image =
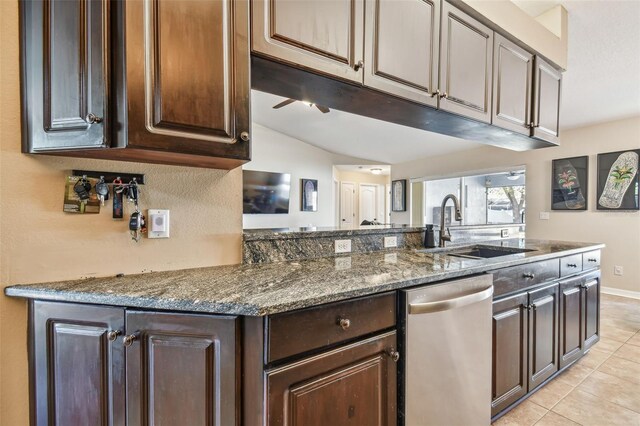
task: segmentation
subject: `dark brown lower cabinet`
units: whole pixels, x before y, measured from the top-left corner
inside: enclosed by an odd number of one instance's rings
[[[582,325],[584,312],[583,307],[583,292],[584,278],[579,276],[560,283],[559,330],[560,368],[566,367],[581,357],[583,353],[583,344],[584,342]]]
[[[230,425],[239,424],[237,409],[239,402],[236,392],[236,379],[240,365],[236,360],[236,344],[238,329],[236,317],[207,315],[177,314],[137,311],[126,311],[127,336],[123,340],[129,344],[126,357],[127,393],[127,425]]]
[[[267,400],[267,423],[272,426],[277,425],[331,426],[354,425],[395,425],[397,421],[396,399],[397,367],[390,354],[396,346],[396,335],[394,331],[348,345],[277,368],[266,372]]]
[[[528,296],[526,292],[493,302],[493,334],[492,416],[498,413],[522,397],[527,394],[528,376],[527,358],[528,354]]]
[[[586,276],[583,286],[584,292],[584,315],[583,319],[584,341],[584,351],[586,351],[592,346],[599,341],[600,337],[600,273],[599,271]]]
[[[31,425],[125,425],[125,392],[124,349],[122,343],[116,339],[124,330],[124,308],[35,301],[30,301],[29,341],[31,396]]]
[[[529,319],[529,392],[537,387],[559,370],[558,355],[558,283],[554,284],[529,292],[529,304],[530,308]]]

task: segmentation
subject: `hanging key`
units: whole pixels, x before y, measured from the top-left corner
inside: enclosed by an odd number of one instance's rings
[[[84,177],[82,177],[75,183],[73,188],[75,193],[76,193],[82,203],[86,203],[90,198],[91,183]]]
[[[127,187],[127,195],[128,201],[132,202],[137,205],[139,194],[139,190],[136,180],[131,180],[133,181],[130,181]]]
[[[109,193],[109,189],[108,184],[104,181],[104,177],[101,176],[100,180],[95,186],[95,190],[98,196],[100,202],[103,207],[104,205]]]
[[[141,239],[142,221],[142,214],[138,211],[134,211],[131,216],[129,223],[129,229],[131,233],[132,239],[137,242]]]

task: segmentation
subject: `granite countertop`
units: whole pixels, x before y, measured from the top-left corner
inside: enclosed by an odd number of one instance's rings
[[[244,241],[252,241],[278,239],[307,238],[330,237],[344,237],[356,235],[391,233],[424,232],[425,227],[414,227],[406,225],[379,225],[357,226],[350,227],[311,227],[289,228],[265,228],[247,229],[243,230],[243,237]]]
[[[514,239],[488,243],[505,247],[534,249],[534,251],[487,259],[470,259],[448,256],[441,251],[422,252],[413,250],[384,251],[275,263],[233,265],[141,274],[118,277],[91,278],[80,280],[13,286],[5,288],[5,295],[36,299],[110,305],[166,310],[259,316],[283,312],[346,299],[479,273],[490,270],[602,248],[603,244]]]

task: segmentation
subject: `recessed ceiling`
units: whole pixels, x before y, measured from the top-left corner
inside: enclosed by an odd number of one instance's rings
[[[567,70],[564,74],[561,104],[561,128],[568,129],[628,117],[640,114],[640,0],[560,1],[542,1],[521,0],[513,2],[532,16],[537,16],[560,3],[568,11],[568,57]]]
[[[372,174],[371,169],[380,169],[381,171],[378,175],[390,175],[391,167],[388,165],[336,165],[335,168],[341,171],[354,172],[369,174]]]
[[[479,147],[480,143],[468,141],[382,121],[340,111],[332,108],[330,113],[324,114],[315,108],[301,102],[295,102],[276,110],[272,107],[287,98],[252,90],[252,121],[330,152],[354,157],[385,164],[394,164],[422,158],[453,153]]]

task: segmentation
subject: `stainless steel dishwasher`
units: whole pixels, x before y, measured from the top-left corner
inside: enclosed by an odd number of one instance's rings
[[[492,303],[493,287],[491,274],[477,276],[403,291],[401,308],[402,312],[401,330],[404,336],[401,348],[405,355],[401,368],[400,382],[404,389],[404,398],[400,400],[400,419],[407,426],[420,426],[424,425],[451,426],[489,425],[491,416]]]

